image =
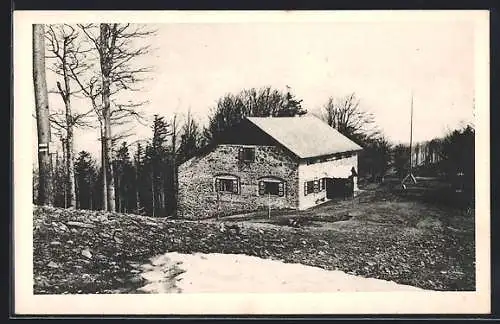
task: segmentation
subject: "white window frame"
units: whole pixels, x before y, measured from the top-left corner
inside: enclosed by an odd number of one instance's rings
[[[320,185],[321,179],[311,179],[313,180],[308,180],[304,182],[304,196],[306,196],[312,194],[316,194],[320,192]],[[311,191],[308,188],[308,184],[312,182],[313,183],[313,187]]]
[[[287,188],[286,181],[283,179],[276,177],[268,176],[270,177],[262,177],[258,179],[258,195],[261,196],[265,196],[269,195],[277,197],[286,197],[287,193]],[[277,194],[266,192],[265,187],[266,182],[267,183],[277,183],[278,185],[278,192]]]

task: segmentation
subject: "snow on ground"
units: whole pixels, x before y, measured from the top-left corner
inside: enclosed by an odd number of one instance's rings
[[[147,293],[167,293],[171,292],[194,293],[286,293],[297,292],[347,292],[400,291],[422,291],[422,289],[379,279],[365,278],[347,274],[341,271],[330,271],[315,267],[298,264],[292,264],[240,254],[182,254],[175,252],[171,252],[153,258],[150,264],[143,265],[141,276],[147,280],[147,284],[138,290]]]

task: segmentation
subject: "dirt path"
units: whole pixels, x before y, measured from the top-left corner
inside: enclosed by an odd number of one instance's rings
[[[142,277],[147,280],[147,284],[137,290],[146,293],[224,293],[279,293],[302,292],[359,292],[382,291],[422,291],[422,289],[379,279],[364,278],[347,274],[341,271],[328,271],[320,268],[296,264],[285,263],[275,260],[267,260],[256,257],[239,254],[220,254],[216,253],[208,254],[180,254],[176,252],[172,252],[152,258],[151,263],[142,266]]]

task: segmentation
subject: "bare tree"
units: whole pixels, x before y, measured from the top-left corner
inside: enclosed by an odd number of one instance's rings
[[[137,46],[136,41],[153,35],[154,31],[145,29],[145,26],[128,24],[93,24],[79,25],[94,50],[98,63],[92,75],[84,81],[77,77],[78,82],[84,93],[91,101],[100,123],[102,156],[104,209],[115,211],[115,189],[112,162],[113,145],[118,139],[112,135],[112,125],[123,125],[132,117],[141,118],[138,108],[148,102],[134,102],[130,101],[122,102],[116,100],[116,94],[123,91],[137,91],[141,89],[136,86],[145,79],[145,75],[151,71],[150,67],[134,66],[134,59],[149,53],[150,49],[149,45]],[[117,137],[122,138],[127,135],[121,134]]]
[[[188,110],[187,116],[186,120],[180,130],[178,154],[178,165],[186,161],[195,155],[200,148],[202,144],[202,134],[201,129],[197,121],[193,117],[190,110]]]
[[[44,205],[52,205],[52,183],[51,160],[49,152],[49,146],[51,135],[49,117],[48,93],[46,80],[45,67],[45,54],[44,25],[38,24],[33,24],[33,75],[36,111],[38,142],[39,183],[38,190],[38,203]]]
[[[71,82],[73,75],[78,76],[88,69],[85,56],[89,49],[82,48],[82,42],[79,41],[79,35],[77,30],[73,26],[65,24],[58,25],[48,25],[45,35],[49,53],[47,57],[53,60],[53,64],[49,67],[58,77],[62,78],[62,82],[56,81],[57,91],[65,105],[65,111],[52,113],[51,118],[51,123],[64,130],[66,135],[63,141],[64,151],[65,170],[68,208],[72,208],[76,207],[76,187],[74,165],[74,127],[81,126],[90,126],[87,118],[92,111],[91,109],[83,113],[76,113],[72,111],[71,98],[82,90],[80,88],[73,92]]]
[[[177,215],[178,189],[178,169],[177,156],[178,152],[177,139],[178,128],[177,119],[177,115],[174,115],[171,125],[172,125],[171,131],[172,149],[172,166],[173,170],[172,175],[173,190],[172,194],[172,202],[174,205],[172,209],[175,218]]]
[[[338,130],[339,132],[352,139],[361,142],[368,137],[373,137],[379,134],[379,132],[375,126],[374,116],[360,107],[360,101],[356,97],[355,93],[339,98],[330,97],[324,106],[320,117],[332,127]]]
[[[302,101],[295,98],[288,86],[286,91],[283,91],[268,86],[258,89],[252,88],[243,90],[236,94],[228,93],[217,100],[216,106],[212,108],[207,127],[203,130],[203,134],[208,143],[213,143],[217,141],[219,136],[227,129],[239,122],[246,117],[288,117],[304,115],[307,111],[301,105]]]

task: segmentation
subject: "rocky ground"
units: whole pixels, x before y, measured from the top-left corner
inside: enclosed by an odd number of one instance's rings
[[[295,226],[289,219],[297,215],[283,213],[272,220],[233,218],[225,222],[239,225],[240,233],[230,231],[223,233],[219,231],[219,221],[190,221],[162,219],[126,214],[111,213],[96,211],[68,210],[46,207],[34,207],[34,294],[117,293],[141,293],[138,289],[148,283],[141,274],[141,267],[151,262],[152,258],[167,252],[242,254],[313,266],[329,270],[339,270],[358,276],[382,279],[406,285],[435,290],[475,290],[474,239],[473,220],[456,212],[411,201],[382,200],[378,198],[340,204],[328,204],[308,214],[310,218],[315,212],[319,218]],[[167,275],[174,278],[184,271],[179,267],[172,267]],[[172,286],[172,292],[178,291]]]

